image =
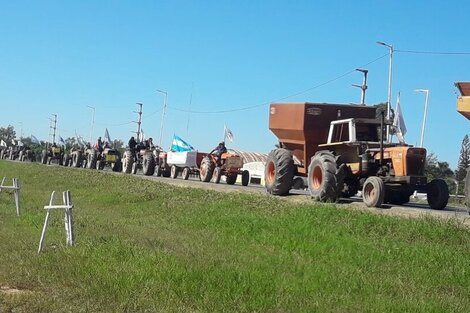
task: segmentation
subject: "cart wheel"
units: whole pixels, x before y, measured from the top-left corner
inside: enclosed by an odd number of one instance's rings
[[[184,180],[188,180],[190,174],[190,170],[189,167],[185,167],[182,172],[182,177]]]
[[[244,170],[242,173],[242,184],[243,186],[247,186],[249,183],[250,177],[249,172],[248,170]]]
[[[177,178],[178,174],[178,168],[174,165],[172,165],[170,171],[170,177],[174,179]]]

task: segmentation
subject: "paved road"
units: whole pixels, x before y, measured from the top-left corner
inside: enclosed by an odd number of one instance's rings
[[[410,203],[403,205],[385,205],[381,208],[367,208],[359,197],[354,197],[350,199],[341,199],[337,205],[350,209],[363,210],[380,214],[394,215],[417,218],[425,216],[431,216],[448,219],[453,218],[470,227],[470,216],[468,210],[463,207],[457,207],[449,206],[442,210],[432,210],[426,204]],[[143,178],[183,187],[204,188],[224,192],[239,192],[254,193],[269,196],[263,186],[255,185],[243,186],[239,184],[231,185],[227,185],[224,181],[218,184],[201,182],[198,177],[190,177],[189,180],[184,180],[179,177],[175,179],[152,176],[145,176],[139,173],[135,176]],[[308,191],[300,190],[292,190],[289,196],[279,198],[284,200],[299,203],[312,203],[313,201],[309,196]],[[122,173],[115,173],[108,169],[101,172],[119,175],[127,175]],[[89,170],[87,169],[76,169],[79,170]],[[58,166],[56,165],[48,165],[51,166]]]
[[[373,212],[380,214],[393,215],[416,218],[426,216],[432,216],[442,218],[454,218],[466,225],[470,226],[470,215],[466,208],[460,207],[449,206],[442,210],[431,210],[427,204],[413,203],[408,203],[404,205],[385,205],[381,208],[368,208],[362,201],[361,197],[354,197],[350,199],[341,199],[338,204],[340,206]],[[198,188],[205,188],[218,191],[227,192],[242,192],[262,194],[270,196],[266,191],[264,186],[254,185],[250,185],[245,187],[238,184],[232,185],[227,185],[224,181],[219,184],[201,182],[198,178],[191,178],[186,181],[179,178],[174,179],[161,177],[145,176],[137,174],[137,176],[178,186]],[[313,202],[309,195],[308,191],[300,190],[291,190],[291,195],[279,198],[289,201],[300,203]]]

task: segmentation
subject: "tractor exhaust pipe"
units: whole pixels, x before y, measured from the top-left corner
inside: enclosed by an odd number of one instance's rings
[[[384,149],[383,145],[384,141],[383,135],[384,123],[385,116],[384,118],[384,111],[382,110],[381,114],[380,135],[381,133],[380,144],[380,166],[383,166],[383,157]]]

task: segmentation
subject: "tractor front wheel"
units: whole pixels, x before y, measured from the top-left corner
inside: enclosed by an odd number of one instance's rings
[[[131,151],[125,151],[123,156],[122,165],[122,171],[127,174],[130,174],[132,171],[132,169],[134,161],[133,155]]]
[[[435,179],[427,184],[427,200],[429,205],[431,209],[440,210],[444,209],[447,205],[449,197],[448,187],[445,181],[441,179]]]
[[[369,207],[381,207],[384,201],[385,195],[385,189],[383,181],[379,177],[373,176],[369,176],[366,180],[363,186],[362,194],[364,203]]]
[[[341,194],[342,184],[337,176],[338,170],[335,157],[331,152],[323,151],[321,152],[317,152],[312,159],[308,169],[308,187],[311,195],[315,200],[325,202],[336,202]]]

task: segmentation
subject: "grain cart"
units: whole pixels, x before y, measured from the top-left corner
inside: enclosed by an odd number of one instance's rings
[[[461,95],[457,98],[457,111],[463,115],[466,118],[470,120],[470,82],[456,82],[455,85],[459,90]],[[465,180],[465,199],[466,205],[470,214],[470,178],[469,169],[467,169],[467,174]]]
[[[193,174],[199,175],[199,171],[201,163],[204,157],[208,153],[203,153],[196,151],[180,151],[182,152],[174,151],[169,151],[166,156],[166,162],[170,169],[170,178],[176,178],[180,172],[183,180],[188,180],[190,175]]]
[[[99,170],[103,170],[105,166],[107,166],[111,167],[112,171],[116,172],[120,172],[122,167],[121,158],[120,152],[116,149],[111,148],[107,147],[108,148],[104,148],[102,152],[97,154],[96,169]]]
[[[249,172],[246,170],[241,170],[243,167],[243,158],[232,150],[228,150],[227,152],[222,154],[218,160],[214,154],[209,154],[202,159],[200,167],[200,176],[202,181],[206,182],[211,181],[215,183],[219,183],[222,175],[226,175],[226,184],[233,185],[236,181],[239,174],[242,178],[242,185],[247,186],[249,182]]]
[[[409,145],[389,143],[385,141],[385,120],[383,112],[380,118],[376,118],[376,109],[372,107],[335,104],[301,103],[272,103],[269,112],[269,129],[279,138],[279,147],[269,153],[265,169],[266,188],[269,193],[277,195],[287,195],[292,187],[295,177],[306,177],[310,194],[315,200],[333,202],[340,198],[355,195],[358,190],[362,190],[362,197],[367,206],[380,207],[383,203],[402,204],[408,202],[413,191],[427,192],[429,206],[434,209],[443,209],[448,203],[448,187],[442,179],[434,180],[429,183],[424,175],[426,152],[425,148],[416,148]]]

